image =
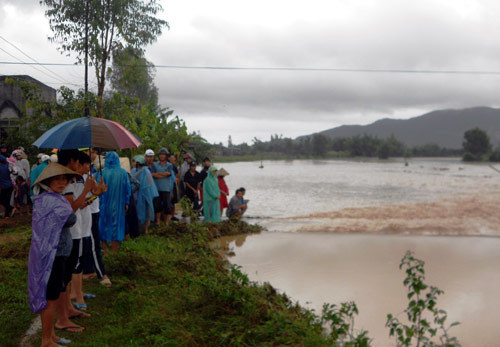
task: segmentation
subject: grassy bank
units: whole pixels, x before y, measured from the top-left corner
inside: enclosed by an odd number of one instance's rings
[[[222,235],[259,232],[260,228],[241,222],[225,222],[218,224],[189,224],[175,223],[171,227],[157,230],[152,234],[124,243],[118,253],[104,258],[114,286],[105,289],[94,280],[85,282],[86,291],[97,294],[97,298],[88,302],[91,318],[82,318],[76,321],[85,326],[87,330],[81,334],[60,333],[73,341],[72,346],[96,346],[193,345],[333,345],[334,338],[325,334],[322,328],[323,321],[309,311],[305,310],[267,284],[261,286],[254,284],[236,267],[232,267],[210,247],[210,241]],[[0,346],[17,345],[23,333],[29,326],[34,316],[29,310],[26,285],[27,258],[29,247],[29,229],[20,227],[14,232],[23,236],[14,241],[0,244],[0,297],[2,304],[0,319]]]
[[[27,260],[30,246],[31,230],[29,221],[27,219],[13,218],[14,219],[0,220],[0,317],[0,346],[17,346],[22,335],[26,329],[30,326],[31,322],[35,316],[29,309],[27,290]]]

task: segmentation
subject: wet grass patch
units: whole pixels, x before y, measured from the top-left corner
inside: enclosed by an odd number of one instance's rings
[[[333,345],[333,341],[323,330],[323,321],[310,311],[304,309],[284,295],[280,294],[269,284],[259,285],[253,283],[236,266],[232,266],[210,246],[210,241],[220,236],[260,232],[260,227],[252,226],[240,221],[228,221],[217,224],[186,223],[172,223],[169,227],[155,229],[151,234],[123,243],[118,253],[105,256],[105,263],[113,283],[111,288],[102,287],[96,279],[84,282],[85,291],[98,295],[96,299],[87,301],[91,317],[75,319],[76,323],[83,325],[86,329],[83,334],[59,333],[73,341],[72,346],[96,346],[193,345]],[[34,316],[29,309],[26,284],[28,237],[24,236],[16,242],[20,251],[13,251],[13,243],[0,245],[0,273],[1,299],[4,304],[0,332],[0,345],[16,345]],[[40,343],[40,336],[34,343]]]

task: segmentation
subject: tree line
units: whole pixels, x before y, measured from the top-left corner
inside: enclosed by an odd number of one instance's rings
[[[429,157],[460,156],[464,152],[460,149],[449,149],[441,147],[436,144],[428,144],[419,146],[409,147],[394,137],[394,136],[384,139],[368,135],[358,135],[350,137],[336,138],[330,138],[322,134],[315,134],[310,136],[299,138],[294,140],[290,138],[275,134],[271,136],[270,141],[261,141],[260,139],[254,138],[251,145],[244,143],[237,145],[233,145],[230,137],[227,147],[220,143],[215,145],[216,153],[223,156],[237,156],[268,154],[272,154],[301,157],[307,156],[318,157],[377,157],[381,159],[386,159],[390,157]]]

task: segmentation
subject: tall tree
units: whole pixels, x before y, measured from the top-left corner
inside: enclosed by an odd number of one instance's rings
[[[471,154],[477,161],[481,156],[491,151],[491,146],[490,142],[489,137],[485,131],[481,129],[476,127],[465,132],[464,137],[463,146],[465,154],[464,155],[464,159],[469,158]]]
[[[143,105],[148,105],[155,109],[158,109],[158,88],[154,85],[155,69],[154,64],[148,61],[144,56],[144,52],[131,46],[123,47],[119,46],[113,50],[113,57],[112,68],[109,74],[109,78],[113,90],[125,96],[138,98]]]
[[[164,26],[168,27],[168,23],[155,16],[163,10],[158,0],[40,0],[40,3],[47,7],[45,14],[49,19],[49,24],[53,34],[48,40],[60,43],[60,52],[69,55],[76,52],[77,62],[83,63],[85,52],[86,3],[89,7],[88,21],[89,25],[88,49],[90,64],[94,66],[97,83],[97,113],[98,117],[103,117],[103,96],[105,88],[107,65],[111,58],[113,49],[122,43],[142,51],[146,45],[153,43],[162,32]]]

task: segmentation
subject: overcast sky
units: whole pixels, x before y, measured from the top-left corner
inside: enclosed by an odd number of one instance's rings
[[[170,27],[146,52],[147,59],[158,65],[301,68],[500,71],[500,0],[314,0],[302,1],[164,0],[162,18],[168,20]],[[266,140],[275,133],[290,137],[308,134],[346,124],[367,124],[381,118],[409,118],[437,109],[500,105],[500,75],[294,71],[214,70],[157,68],[156,78],[161,104],[174,110],[187,124],[190,130],[198,131],[211,142],[226,142],[229,134],[237,144],[255,137]],[[40,62],[72,63],[75,59],[58,54],[57,45],[47,42],[50,32],[43,8],[34,0],[0,0],[0,35]],[[83,87],[83,67],[48,67],[60,76],[39,68],[0,64],[0,74],[28,74],[56,88],[69,82]],[[19,59],[29,61],[27,57],[0,39],[0,47]],[[13,57],[0,50],[0,61],[17,61]]]

